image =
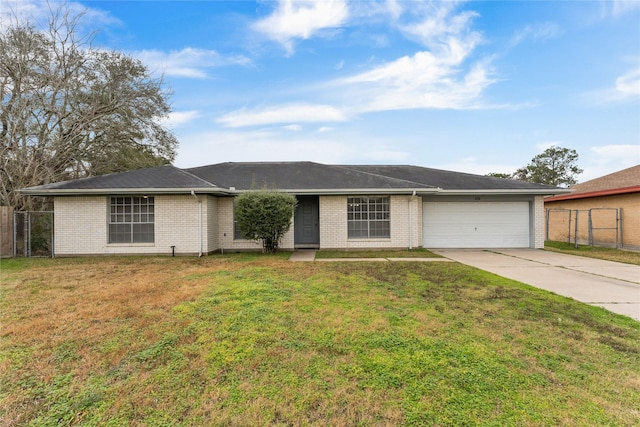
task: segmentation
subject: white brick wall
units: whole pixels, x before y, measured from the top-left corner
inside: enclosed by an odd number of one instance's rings
[[[390,238],[384,239],[349,239],[347,227],[347,196],[321,196],[319,200],[320,222],[320,248],[325,249],[391,248],[399,248],[418,247],[422,245],[422,219],[421,198],[406,196],[390,196]],[[409,207],[411,207],[411,224],[409,220]]]
[[[533,248],[544,248],[545,232],[545,215],[544,200],[544,196],[535,196],[533,203],[533,223],[534,227],[533,238]]]
[[[176,254],[197,254],[200,249],[200,233],[198,219],[198,203],[192,195],[155,196],[155,242],[147,244],[108,244],[108,196],[78,197],[58,197],[54,199],[55,252],[56,256],[103,254],[171,254],[171,246],[175,245]],[[320,248],[325,249],[395,248],[421,247],[423,243],[422,222],[422,198],[408,196],[390,196],[390,221],[391,237],[387,239],[348,239],[347,234],[347,196],[319,196],[320,232]],[[202,207],[202,250],[204,254],[220,250],[261,250],[260,242],[233,239],[233,197],[214,197],[201,195]],[[543,248],[545,219],[543,196],[536,196],[533,203],[533,247]],[[281,242],[281,249],[294,249],[294,234],[293,225]]]
[[[112,254],[171,254],[171,246],[175,245],[176,254],[197,254],[200,249],[198,218],[198,202],[190,195],[179,196],[155,196],[155,242],[136,244],[108,244],[108,214],[109,196],[81,197],[54,197],[55,252],[56,256],[73,255]],[[202,203],[203,225],[203,236],[207,236],[207,203]],[[207,239],[203,237],[203,252],[207,252]]]
[[[206,216],[203,215],[207,223],[206,246],[205,253],[208,253],[216,251],[220,249],[219,232],[218,198],[216,197],[206,196]]]

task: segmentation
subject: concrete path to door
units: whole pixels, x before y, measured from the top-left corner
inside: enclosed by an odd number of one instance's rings
[[[487,271],[590,304],[602,307],[610,311],[628,316],[640,321],[640,266],[576,256],[535,249],[508,249],[468,250],[443,249],[431,251],[455,261]]]

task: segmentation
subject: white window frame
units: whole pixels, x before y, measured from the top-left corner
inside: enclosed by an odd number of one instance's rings
[[[348,239],[389,239],[391,228],[390,209],[391,201],[389,196],[358,196],[347,198],[347,235]]]
[[[155,200],[153,196],[110,196],[108,200],[109,201],[107,238],[109,244],[120,244],[155,243]]]

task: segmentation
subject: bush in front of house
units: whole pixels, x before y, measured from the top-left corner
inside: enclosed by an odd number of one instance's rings
[[[260,190],[247,192],[240,195],[234,200],[235,214],[238,228],[247,239],[261,241],[265,253],[276,253],[283,235],[290,229],[293,213],[297,202],[293,195],[281,192],[269,190]]]

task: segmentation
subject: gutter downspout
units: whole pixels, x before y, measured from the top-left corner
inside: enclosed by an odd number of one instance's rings
[[[191,190],[191,195],[197,200],[198,204],[198,217],[199,239],[199,250],[198,257],[202,257],[203,253],[203,235],[202,212],[202,201],[196,195],[194,190]]]
[[[409,250],[413,250],[412,241],[413,226],[412,221],[412,202],[413,202],[416,195],[416,191],[414,190],[411,196],[408,200],[408,220],[409,236],[408,235],[409,244],[408,246]]]

